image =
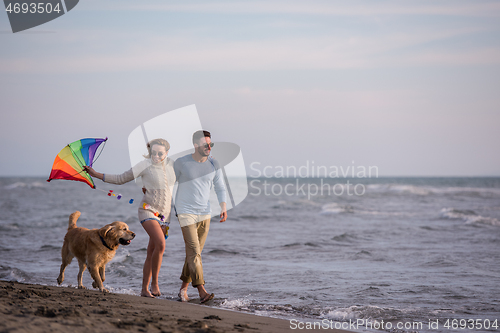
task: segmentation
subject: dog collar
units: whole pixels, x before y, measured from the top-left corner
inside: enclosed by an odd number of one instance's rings
[[[99,235],[103,245],[110,250],[113,251],[113,249],[109,247],[101,235]]]

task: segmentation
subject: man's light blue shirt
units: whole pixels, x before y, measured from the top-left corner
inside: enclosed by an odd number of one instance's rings
[[[211,188],[214,187],[219,203],[226,202],[226,191],[224,183],[222,171],[218,162],[210,157],[205,162],[201,163],[194,160],[191,153],[176,160],[174,164],[174,169],[178,185],[175,201],[175,207],[178,214],[186,214],[207,215],[211,213],[210,203],[209,201]]]

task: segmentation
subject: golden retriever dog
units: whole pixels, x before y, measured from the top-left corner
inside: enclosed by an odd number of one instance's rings
[[[71,262],[75,256],[78,260],[79,265],[78,282],[78,288],[85,289],[82,283],[82,276],[87,266],[93,280],[92,286],[103,292],[109,292],[102,286],[105,279],[105,266],[114,256],[119,245],[129,245],[131,241],[135,236],[134,232],[130,231],[126,223],[117,221],[107,225],[99,229],[89,229],[76,226],[76,222],[81,214],[78,210],[70,215],[69,220],[68,230],[65,236],[63,246],[61,251],[62,259],[59,276],[57,279],[59,286],[64,280],[64,273],[65,269]]]

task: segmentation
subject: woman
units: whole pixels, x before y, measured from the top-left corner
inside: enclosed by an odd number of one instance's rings
[[[168,151],[170,147],[169,143],[163,139],[156,139],[151,141],[147,144],[148,154],[145,159],[129,170],[120,175],[113,175],[96,172],[93,168],[86,166],[85,170],[93,177],[99,178],[105,182],[120,185],[131,181],[136,178],[140,177],[145,188],[146,189],[139,208],[138,213],[141,224],[148,234],[150,238],[147,250],[147,255],[143,269],[143,279],[141,296],[148,297],[160,296],[161,294],[158,283],[158,277],[165,248],[165,242],[168,231],[167,227],[170,221],[171,195],[175,181],[175,174],[173,168],[173,161],[167,157]],[[151,279],[151,290],[147,289]]]

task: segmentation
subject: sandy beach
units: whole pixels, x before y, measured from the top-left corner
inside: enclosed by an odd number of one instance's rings
[[[26,284],[4,281],[0,281],[0,332],[93,332],[261,332],[291,332],[290,321],[213,308],[205,305],[178,302],[162,299],[153,299],[130,295],[106,293],[93,290]],[[343,332],[338,330],[327,330],[331,332]]]

